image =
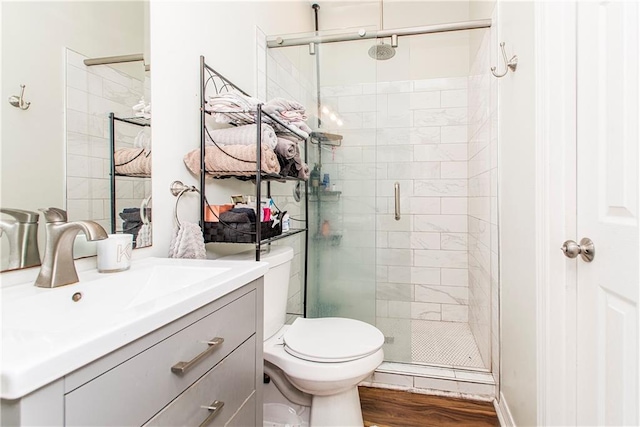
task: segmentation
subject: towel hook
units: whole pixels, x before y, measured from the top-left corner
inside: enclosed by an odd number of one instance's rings
[[[22,110],[27,110],[30,106],[30,102],[26,102],[24,99],[25,84],[21,84],[20,87],[21,87],[21,91],[20,96],[18,96],[14,95],[9,97],[9,103],[13,106]]]
[[[517,55],[512,55],[511,59],[507,59],[507,57],[504,46],[505,46],[505,42],[500,42],[500,46],[505,65],[505,70],[502,74],[498,74],[495,72],[497,68],[496,66],[491,67],[491,71],[494,76],[498,78],[504,77],[508,72],[510,70],[515,73],[517,67],[518,59]]]
[[[177,226],[181,228],[181,224],[178,217],[178,207],[179,201],[183,194],[187,192],[194,192],[201,193],[195,186],[190,186],[183,184],[181,181],[177,180],[172,183],[170,187],[170,191],[172,195],[177,196],[176,202],[174,210],[174,216]]]

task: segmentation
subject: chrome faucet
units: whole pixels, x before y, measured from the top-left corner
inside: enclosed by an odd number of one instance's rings
[[[88,241],[104,240],[108,237],[103,227],[94,221],[81,221],[67,222],[67,215],[66,211],[56,208],[41,209],[46,221],[46,236],[45,249],[41,269],[35,283],[36,286],[50,288],[79,282],[73,256],[73,247],[76,235],[79,231],[83,231]]]
[[[0,237],[4,232],[7,236],[9,241],[9,253],[7,269],[23,268],[40,265],[40,258],[37,239],[38,223],[39,214],[34,212],[24,210],[14,209],[0,208],[0,213],[12,216],[15,220],[4,219],[0,219]]]

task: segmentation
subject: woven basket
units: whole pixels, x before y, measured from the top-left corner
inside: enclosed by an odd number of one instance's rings
[[[256,243],[256,223],[229,223],[225,224],[218,222],[204,222],[204,240],[206,243],[211,242],[246,243]],[[273,225],[274,221],[261,222],[261,238],[262,240],[276,236],[282,233],[281,221],[274,227]]]

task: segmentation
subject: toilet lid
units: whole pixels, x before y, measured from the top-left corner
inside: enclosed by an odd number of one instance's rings
[[[364,322],[352,319],[340,318],[319,318],[315,319],[297,318],[284,335],[285,350],[290,354],[301,359],[320,362],[342,362],[359,359],[374,353],[380,349],[384,342],[384,336],[377,328]]]

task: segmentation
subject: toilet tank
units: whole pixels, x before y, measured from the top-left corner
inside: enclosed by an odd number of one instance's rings
[[[291,265],[294,253],[292,248],[287,246],[273,246],[266,251],[262,251],[260,260],[269,264],[268,270],[264,277],[264,340],[266,340],[274,335],[285,323]],[[255,250],[253,250],[223,257],[219,260],[245,260],[243,261],[255,260]]]

